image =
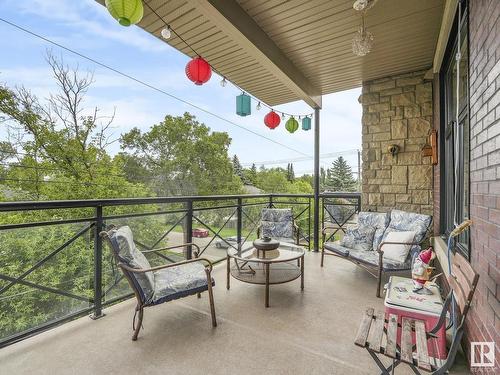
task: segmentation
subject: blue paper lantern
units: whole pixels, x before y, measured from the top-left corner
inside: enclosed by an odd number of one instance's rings
[[[302,130],[303,130],[307,131],[311,129],[311,118],[306,116],[302,120]]]
[[[240,116],[247,116],[251,114],[251,98],[250,96],[245,94],[246,93],[242,93],[242,94],[236,97],[236,113]]]

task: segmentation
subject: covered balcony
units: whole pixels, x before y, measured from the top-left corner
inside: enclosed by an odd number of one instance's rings
[[[137,26],[190,57],[202,56],[217,73],[257,99],[272,107],[302,100],[313,109],[314,155],[313,194],[265,194],[7,202],[0,202],[0,373],[25,374],[105,373],[272,374],[371,374],[381,372],[366,350],[353,344],[367,306],[384,311],[384,298],[376,298],[377,275],[385,285],[389,275],[370,272],[362,263],[329,256],[321,266],[321,251],[325,242],[339,240],[361,212],[388,212],[399,210],[432,216],[426,244],[434,247],[436,274],[444,273],[439,282],[443,296],[450,287],[445,278],[451,275],[447,265],[460,253],[480,277],[466,324],[463,347],[449,373],[464,374],[471,372],[471,345],[476,342],[497,343],[492,368],[498,369],[499,337],[498,259],[500,239],[499,150],[500,88],[500,5],[494,0],[395,0],[233,1],[215,0],[177,1],[143,0],[144,15]],[[218,326],[212,328],[206,292],[198,299],[194,295],[147,309],[139,340],[130,341],[135,304],[133,292],[99,234],[112,226],[128,225],[133,231],[138,249],[151,251],[157,247],[190,244],[163,254],[152,252],[150,264],[173,263],[199,256],[214,262],[214,295]],[[304,290],[298,280],[270,286],[268,307],[264,306],[265,288],[231,278],[226,268],[230,249],[250,249],[258,234],[262,208],[291,208],[297,229],[297,243],[305,252],[303,262]],[[363,110],[360,192],[353,193],[320,191],[320,129],[339,124],[321,124],[322,96],[362,86],[359,102]],[[474,222],[470,231],[461,235],[447,248],[446,239],[459,222],[470,218]],[[51,279],[51,273],[63,264],[70,270],[62,279]],[[29,262],[19,262],[15,255],[19,248],[33,256]],[[353,37],[374,36],[373,46],[368,40],[353,46]],[[167,25],[176,34],[168,40],[161,36]],[[412,369],[401,363],[395,373],[413,373]],[[322,237],[322,229],[333,225],[333,232]],[[332,212],[332,206],[343,212],[341,219]],[[95,7],[105,5],[105,0],[96,0]],[[357,12],[352,5],[367,8]],[[47,248],[48,240],[58,246]],[[393,362],[383,358],[384,367]]]

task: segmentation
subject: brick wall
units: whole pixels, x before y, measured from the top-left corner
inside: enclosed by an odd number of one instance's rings
[[[363,209],[384,212],[397,208],[409,211],[429,214],[433,214],[432,169],[429,157],[421,157],[421,148],[425,144],[433,122],[432,81],[424,81],[425,70],[364,82],[362,94],[359,99],[363,107],[362,130],[362,153],[363,163],[362,177]],[[386,150],[391,143],[400,146],[400,152],[394,157]]]
[[[434,206],[433,215],[433,220],[434,234],[436,235],[440,234],[440,220],[441,216],[440,209],[440,193],[441,159],[442,158],[438,157],[438,161],[437,165],[434,165],[433,170],[434,185],[433,190],[433,202]],[[436,109],[440,108],[440,91],[439,74],[435,74],[433,84],[433,104]],[[437,130],[438,140],[441,136],[440,126],[441,122],[441,110],[435,110],[433,116],[434,130]],[[438,143],[438,155],[439,155],[440,149],[439,140]]]
[[[475,270],[481,275],[467,324],[467,341],[495,341],[497,366],[500,359],[500,186],[500,21],[500,0],[470,0],[469,9],[470,65],[470,113],[471,135],[471,215],[474,223],[471,233],[472,244],[471,251],[471,262]]]

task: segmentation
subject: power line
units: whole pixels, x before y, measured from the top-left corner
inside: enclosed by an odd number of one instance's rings
[[[267,140],[273,143],[290,150],[307,157],[308,155],[298,150],[251,130],[231,120],[225,118],[213,112],[208,110],[159,88],[110,66],[85,55],[72,49],[16,24],[12,22],[0,17],[0,21],[17,29],[44,41],[93,63],[142,85],[169,97],[198,110],[250,133]]]
[[[272,160],[256,162],[241,163],[242,166],[247,167],[251,166],[254,164],[259,166],[262,165],[274,165],[287,163],[294,162],[298,162],[311,160],[315,157],[311,156],[308,156],[306,157],[299,157],[290,159]],[[320,159],[325,159],[337,157],[344,155],[349,155],[358,153],[358,149],[351,149],[349,150],[342,151],[331,153],[327,153],[320,155]]]

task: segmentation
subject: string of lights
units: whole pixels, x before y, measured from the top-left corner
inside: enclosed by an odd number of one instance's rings
[[[271,106],[240,88],[240,87],[220,72],[212,65],[208,63],[213,71],[223,78],[220,83],[220,85],[225,88],[228,82],[232,84],[236,88],[240,90],[245,94],[249,96],[256,104],[255,109],[259,110],[263,107],[265,107],[272,111],[282,114],[282,120],[285,116],[292,117],[296,117],[300,119],[303,117],[312,117],[313,113],[294,114],[283,111],[277,111]],[[166,20],[151,7],[147,1],[144,1],[144,3],[151,12],[156,15],[157,18],[163,22],[164,26],[160,34],[166,40],[170,39],[172,34],[173,34],[178,38],[197,56],[201,56],[183,37],[176,32]]]
[[[282,143],[243,126],[214,112],[208,110],[187,100],[181,98],[164,90],[133,76],[123,72],[111,66],[101,62],[82,53],[70,48],[32,31],[10,21],[0,17],[0,21],[17,29],[57,47],[75,55],[92,63],[126,78],[171,98],[216,118],[229,124],[237,127],[245,131],[289,150],[305,156],[309,156],[308,154]]]

